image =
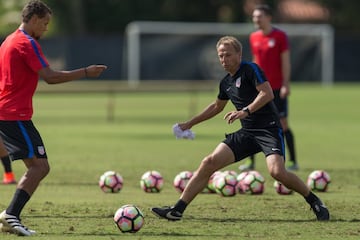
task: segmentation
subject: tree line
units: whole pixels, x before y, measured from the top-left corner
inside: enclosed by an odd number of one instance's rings
[[[251,22],[251,16],[247,10],[246,5],[250,2],[260,2],[262,1],[250,0],[168,0],[70,0],[66,1],[62,0],[43,0],[54,10],[53,20],[50,26],[49,35],[74,35],[97,34],[122,34],[127,24],[132,21],[148,20],[155,21],[216,22]],[[345,5],[343,0],[312,0],[320,3],[330,10],[330,19],[325,23],[330,23],[335,27],[337,31],[354,34],[360,34],[360,30],[358,21],[356,21],[360,5],[360,1],[356,0],[348,0]],[[21,19],[20,16],[21,9],[27,0],[8,0],[0,2],[0,14],[2,19],[0,22],[0,34],[4,35],[10,32],[19,25]],[[275,9],[280,0],[269,0],[264,1]]]

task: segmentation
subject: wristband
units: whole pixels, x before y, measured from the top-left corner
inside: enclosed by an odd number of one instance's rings
[[[245,107],[241,110],[248,113],[248,115],[251,115],[251,113],[248,107]]]

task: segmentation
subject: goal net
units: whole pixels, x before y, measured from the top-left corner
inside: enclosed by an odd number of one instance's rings
[[[237,36],[244,46],[243,55],[243,61],[252,61],[248,40],[249,34],[255,29],[252,23],[206,23],[138,21],[129,23],[126,29],[125,64],[124,69],[127,69],[125,78],[128,79],[130,85],[136,86],[140,81],[149,80],[219,80],[225,73],[218,61],[216,53],[215,44],[220,37],[226,35]],[[276,24],[274,25],[288,33],[291,50],[291,60],[292,68],[291,81],[321,82],[324,86],[333,84],[334,78],[333,68],[334,62],[334,30],[330,25],[324,24]]]

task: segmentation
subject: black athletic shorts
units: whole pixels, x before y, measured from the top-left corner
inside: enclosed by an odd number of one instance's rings
[[[247,129],[243,128],[235,132],[230,134],[226,134],[226,138],[223,142],[228,145],[233,152],[235,156],[235,162],[239,161],[251,155],[253,155],[259,152],[263,152],[267,156],[273,154],[278,154],[285,157],[285,147],[283,133],[281,128],[252,129]]]
[[[281,98],[280,95],[280,90],[274,90],[274,102],[277,108],[279,115],[280,118],[286,118],[288,115],[288,102],[287,97],[285,98]]]
[[[35,156],[38,158],[47,158],[46,151],[41,137],[31,120],[27,121],[0,121],[0,136],[2,139],[8,152],[11,159],[13,160],[33,158]]]

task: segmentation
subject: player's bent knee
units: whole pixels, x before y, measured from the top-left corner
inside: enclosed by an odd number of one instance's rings
[[[206,157],[202,160],[202,169],[207,170],[205,171],[210,172],[215,171],[216,167],[216,164],[214,158],[210,155]]]
[[[42,178],[48,175],[50,171],[50,167],[49,164],[45,163],[40,165],[39,166],[38,164],[37,169],[39,176],[43,177]]]
[[[276,180],[277,180],[281,182],[285,179],[286,175],[286,173],[277,169],[274,168],[270,170],[270,175]]]
[[[43,175],[44,177],[48,175],[50,171],[50,167],[48,166],[44,168],[42,172],[43,172]]]

